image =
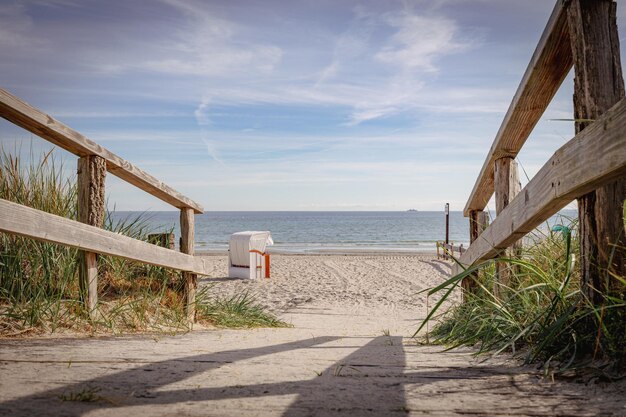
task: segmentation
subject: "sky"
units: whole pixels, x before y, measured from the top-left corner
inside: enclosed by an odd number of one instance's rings
[[[257,0],[125,0],[1,0],[0,11],[0,86],[121,156],[211,210],[441,210],[447,201],[453,210],[462,210],[555,3],[544,0],[299,1]],[[569,75],[518,157],[523,185],[573,134],[573,122],[552,120],[572,117],[573,74]],[[109,206],[121,210],[168,210],[172,207],[110,175],[106,178]],[[0,145],[10,151],[33,149],[36,154],[50,148],[50,144],[0,119]],[[74,172],[77,158],[63,150],[57,151],[68,172]],[[626,12],[619,4],[618,26],[626,27]]]

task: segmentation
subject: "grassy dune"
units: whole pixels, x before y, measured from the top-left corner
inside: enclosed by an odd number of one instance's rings
[[[0,233],[0,335],[17,335],[33,332],[52,332],[63,329],[85,332],[182,331],[187,329],[179,273],[163,268],[146,265],[124,259],[106,256],[99,256],[99,319],[90,321],[80,300],[78,277],[78,250],[58,245]],[[64,176],[64,168],[50,152],[38,158],[31,156],[28,164],[0,149],[0,198],[15,202],[71,219],[76,219],[77,196],[75,176]],[[229,299],[215,299],[208,288],[199,292],[197,299],[198,322],[237,327],[282,326],[281,322],[258,306],[247,293]],[[127,236],[146,241],[151,230],[148,226],[148,214],[140,214],[115,222],[107,212],[104,228]]]
[[[479,353],[497,353],[508,351],[524,358],[527,363],[542,363],[546,371],[567,372],[592,365],[605,376],[620,374],[626,364],[626,300],[623,294],[602,294],[603,303],[594,306],[580,290],[580,277],[577,259],[578,249],[576,234],[576,223],[562,218],[567,227],[559,226],[548,232],[534,232],[534,243],[525,246],[519,259],[500,258],[479,264],[452,278],[442,285],[430,290],[430,294],[441,293],[446,298],[452,288],[457,286],[463,278],[475,279],[479,291],[468,295],[467,302],[456,305],[446,311],[439,311],[440,303],[434,307],[427,319],[440,318],[429,335],[432,341],[452,347],[463,345],[477,346]],[[509,286],[500,285],[495,278],[495,262],[502,262],[514,272],[513,279]],[[606,279],[626,283],[626,279],[606,271]]]

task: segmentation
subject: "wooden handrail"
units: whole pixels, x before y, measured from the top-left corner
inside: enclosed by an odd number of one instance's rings
[[[459,252],[460,256],[467,250],[462,243],[458,246],[455,246],[453,242],[447,244],[441,241],[436,241],[437,256],[438,260],[442,257],[447,260],[449,256],[453,256],[454,252]],[[442,248],[442,253],[440,254],[439,248]]]
[[[97,308],[98,289],[97,254],[113,255],[149,264],[183,270],[184,290],[187,307],[188,322],[193,323],[195,315],[195,290],[197,283],[197,274],[206,275],[207,269],[202,258],[194,258],[194,214],[204,211],[201,206],[132,164],[119,157],[91,140],[4,90],[0,88],[0,116],[13,123],[78,156],[78,222],[0,199],[0,231],[21,235],[40,240],[52,242],[81,249],[79,260],[80,270],[80,285],[89,313],[94,314]],[[158,247],[145,242],[100,229],[105,210],[104,205],[105,198],[104,185],[107,171],[181,210],[181,253]]]
[[[156,178],[123,159],[67,126],[11,94],[4,89],[0,89],[0,116],[13,123],[72,153],[80,157],[94,155],[102,157],[106,162],[107,171],[152,195],[178,208],[191,208],[196,213],[202,213],[203,209],[201,205],[181,194]]]
[[[48,213],[5,200],[0,199],[0,231],[64,245],[100,254],[116,256],[153,265],[176,269],[202,275],[208,275],[210,270],[204,259],[175,251],[129,237]]]
[[[555,153],[526,186],[480,235],[470,246],[459,260],[463,265],[468,266],[476,262],[492,258],[528,233],[576,198],[589,192],[626,174],[626,99],[623,99],[599,119],[590,125],[559,149]]]
[[[480,211],[484,209],[494,192],[494,160],[504,157],[516,157],[522,147],[572,67],[573,63],[566,12],[563,0],[558,0],[504,119],[492,145],[464,209],[464,213],[467,218],[473,210]]]

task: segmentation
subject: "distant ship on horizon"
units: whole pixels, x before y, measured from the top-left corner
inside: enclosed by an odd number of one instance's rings
[[[408,209],[407,212],[417,212],[418,210],[411,208],[413,209]]]

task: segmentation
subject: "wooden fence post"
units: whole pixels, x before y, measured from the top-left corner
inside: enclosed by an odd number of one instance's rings
[[[513,157],[504,157],[496,160],[494,168],[494,182],[496,211],[496,215],[506,208],[510,202],[521,190],[521,185],[519,181],[518,166]],[[496,277],[498,282],[494,286],[494,294],[499,294],[500,285],[498,283],[506,286],[510,285],[511,278],[515,269],[505,263],[496,262]],[[505,250],[503,255],[510,258],[518,255],[521,248],[521,243],[519,240],[509,248]]]
[[[181,235],[180,246],[180,251],[190,255],[194,255],[194,243],[195,239],[194,220],[194,211],[190,208],[182,208],[180,218]],[[186,310],[188,322],[192,325],[195,320],[195,301],[197,281],[197,275],[190,272],[184,271],[182,275],[184,286],[184,295],[186,303]]]
[[[475,210],[471,210],[469,215],[470,229],[470,246],[489,225],[489,221],[488,212]],[[478,275],[475,273],[463,279],[461,284],[463,289],[467,292],[476,292]]]
[[[101,228],[103,224],[105,212],[105,193],[106,163],[104,159],[98,156],[92,155],[78,158],[77,178],[78,208],[78,221]],[[79,251],[79,281],[82,299],[91,317],[95,318],[98,298],[98,285],[97,254],[92,252]]]
[[[582,131],[591,121],[598,118],[625,96],[624,83],[621,66],[619,40],[616,21],[616,3],[610,0],[571,0],[567,10],[572,52],[575,70],[574,91],[574,112],[576,133]],[[626,273],[626,257],[625,253],[626,241],[622,217],[624,200],[626,199],[626,178],[622,177],[617,180],[578,198],[579,216],[580,254],[582,288],[586,295],[596,304],[602,301],[602,292],[625,292],[626,288],[616,280],[608,278],[607,270],[623,277]]]
[[[470,244],[474,242],[478,237],[489,225],[489,221],[488,212],[475,210],[471,210],[469,215],[470,227]]]
[[[158,246],[167,248],[171,250],[175,250],[175,237],[174,233],[157,233],[153,234],[148,234],[148,242],[154,244]]]

